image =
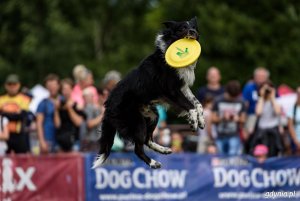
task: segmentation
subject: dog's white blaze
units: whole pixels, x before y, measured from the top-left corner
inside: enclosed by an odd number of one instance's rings
[[[105,160],[105,154],[101,154],[100,156],[99,154],[93,164],[92,169],[94,169],[98,167],[103,164],[103,163]]]
[[[166,44],[162,38],[164,36],[162,34],[158,34],[155,41],[155,44],[158,48],[159,46],[159,48],[164,54],[166,51]]]
[[[196,66],[197,62],[196,62],[191,65],[187,67],[182,68],[178,68],[176,69],[180,79],[184,80],[184,81],[188,86],[192,86],[195,80],[195,75],[194,70]]]

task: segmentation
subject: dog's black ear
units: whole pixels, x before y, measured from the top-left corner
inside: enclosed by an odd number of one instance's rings
[[[166,28],[173,28],[175,26],[176,22],[174,21],[167,21],[162,23],[164,24]]]
[[[196,18],[196,16],[192,18],[189,22],[193,27],[195,27],[196,30],[198,30],[197,16]]]

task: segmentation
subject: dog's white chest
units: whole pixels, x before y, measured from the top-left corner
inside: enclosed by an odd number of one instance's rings
[[[184,80],[185,84],[189,85],[187,86],[192,86],[195,80],[195,75],[194,70],[196,67],[197,62],[195,62],[195,63],[187,67],[181,68],[176,69],[180,79]]]

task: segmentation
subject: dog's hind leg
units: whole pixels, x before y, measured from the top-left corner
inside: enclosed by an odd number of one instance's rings
[[[153,159],[149,158],[144,152],[144,144],[140,143],[136,143],[135,146],[135,153],[136,155],[150,166],[150,168],[157,169],[161,167],[161,163],[158,162]]]
[[[135,144],[135,148],[134,150],[136,155],[147,164],[151,167],[151,168],[156,169],[161,167],[161,163],[158,162],[153,159],[149,158],[145,153],[144,150],[144,146],[145,142],[148,138],[147,133],[147,128],[146,121],[141,115],[137,122],[135,122],[136,124],[134,131],[134,134],[133,139]]]
[[[155,151],[160,153],[163,154],[171,154],[172,152],[171,148],[162,146],[150,140],[149,139],[147,146],[148,144],[148,147]]]
[[[172,152],[172,151],[169,147],[165,147],[158,144],[153,141],[153,132],[158,122],[158,113],[155,107],[153,105],[151,113],[152,111],[151,117],[153,118],[145,118],[147,133],[146,142],[145,140],[145,145],[146,145],[151,149],[162,154],[171,154]]]

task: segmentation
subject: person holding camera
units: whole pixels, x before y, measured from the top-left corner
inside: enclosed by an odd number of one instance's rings
[[[280,106],[276,101],[276,91],[273,85],[270,81],[266,81],[268,82],[263,83],[259,89],[259,98],[256,106],[255,111],[257,118],[255,129],[253,134],[252,145],[252,149],[258,144],[262,144],[266,145],[269,149],[268,155],[269,157],[276,156],[282,151],[283,147],[281,140],[279,129],[280,127],[280,118],[281,110]]]
[[[246,83],[243,89],[242,94],[243,98],[246,103],[247,109],[247,118],[245,124],[245,131],[247,135],[245,136],[246,138],[250,136],[253,133],[255,125],[256,120],[256,116],[255,111],[256,105],[259,98],[259,89],[263,83],[264,83],[269,80],[270,76],[270,74],[269,70],[264,67],[259,67],[254,70],[253,75],[253,79]]]
[[[77,104],[72,100],[71,96],[73,85],[73,83],[71,79],[66,78],[61,81],[62,99],[55,102],[55,107],[54,120],[55,126],[57,129],[56,136],[56,140],[60,150],[65,152],[72,151],[79,151],[80,147],[80,134],[79,136],[80,129],[86,117],[83,111],[78,109]]]

